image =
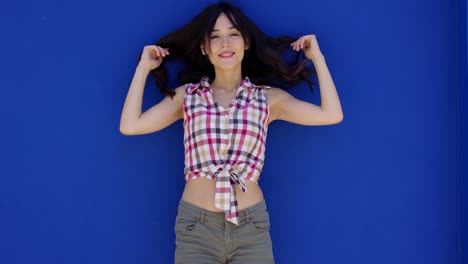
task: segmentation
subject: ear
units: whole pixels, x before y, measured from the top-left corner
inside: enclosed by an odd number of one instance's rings
[[[206,55],[205,48],[204,50],[204,45],[202,44],[200,45],[201,53],[204,55]]]

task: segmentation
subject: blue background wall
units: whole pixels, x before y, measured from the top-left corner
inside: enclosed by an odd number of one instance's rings
[[[260,0],[256,1],[235,1],[264,31],[274,36],[316,34],[339,93],[345,117],[342,123],[332,126],[303,126],[276,120],[270,125],[266,151],[266,161],[260,182],[271,217],[271,234],[277,263],[382,263],[461,263],[463,242],[468,232],[460,226],[466,218],[467,199],[460,186],[466,190],[468,186],[462,177],[462,161],[467,162],[462,143],[466,138],[467,94],[460,89],[466,84],[466,3],[460,0],[326,1],[299,1],[275,2]],[[0,263],[172,263],[174,250],[174,223],[178,202],[183,190],[183,132],[181,120],[162,131],[142,136],[123,136],[118,129],[122,106],[142,48],[185,23],[211,1],[90,1],[68,2],[47,0],[1,3],[2,44],[1,97],[2,128],[0,134],[2,150],[0,186]],[[144,111],[163,99],[150,76],[144,95]],[[320,105],[320,92],[312,93],[304,83],[289,91],[298,98]]]
[[[459,77],[461,94],[460,98],[461,114],[461,149],[462,171],[459,191],[461,195],[461,216],[460,220],[461,224],[460,240],[461,240],[460,248],[462,255],[463,263],[468,263],[468,216],[468,156],[466,153],[467,149],[468,131],[468,94],[466,89],[468,82],[468,72],[467,39],[468,37],[467,32],[468,16],[467,18],[468,8],[465,0],[460,1],[460,10],[459,8],[460,20],[459,26],[460,34],[460,49],[459,47],[460,54],[459,59],[460,57],[460,79]]]

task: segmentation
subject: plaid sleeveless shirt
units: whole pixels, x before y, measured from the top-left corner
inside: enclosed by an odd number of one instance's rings
[[[216,181],[215,200],[215,206],[224,211],[226,220],[238,225],[239,221],[238,205],[235,184],[239,185],[242,191],[247,192],[245,181],[249,180],[258,183],[264,162],[264,155],[268,124],[269,111],[266,93],[266,89],[271,86],[260,86],[251,83],[249,78],[245,77],[237,89],[236,96],[230,103],[228,109],[220,105],[214,100],[209,77],[204,76],[198,84],[191,83],[185,84],[185,94],[183,107],[184,113],[184,137],[185,159],[184,177],[186,182],[196,178],[203,177]]]

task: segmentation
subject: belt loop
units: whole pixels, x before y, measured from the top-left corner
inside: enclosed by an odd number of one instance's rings
[[[251,217],[248,211],[248,210],[243,211],[245,212],[246,220],[248,222],[250,222],[251,219],[249,218]]]
[[[200,214],[200,219],[199,220],[202,224],[205,220],[205,212],[203,209]]]

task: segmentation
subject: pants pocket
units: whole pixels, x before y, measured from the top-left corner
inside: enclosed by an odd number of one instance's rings
[[[252,214],[251,217],[250,224],[256,229],[262,231],[269,231],[270,229],[270,222],[269,215],[267,211],[264,211],[258,214]]]
[[[197,218],[196,217],[192,217],[177,215],[176,218],[174,228],[176,235],[189,235],[194,234],[197,229],[199,222]]]
[[[273,251],[271,238],[270,231],[270,220],[268,212],[266,211],[255,213],[250,215],[250,219],[249,224],[251,228],[249,229],[260,239],[261,243],[260,245],[256,244],[256,246],[258,253],[274,263]]]

